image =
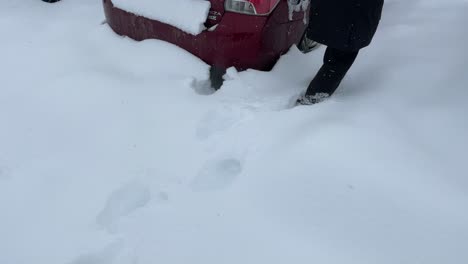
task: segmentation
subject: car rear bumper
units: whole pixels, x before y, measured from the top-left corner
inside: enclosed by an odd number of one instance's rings
[[[306,25],[297,25],[298,21],[280,21],[271,16],[252,16],[226,12],[217,26],[200,34],[195,36],[184,32],[179,29],[164,23],[127,12],[114,6],[111,0],[103,0],[106,18],[109,25],[116,33],[138,40],[153,39],[160,39],[176,45],[188,51],[209,64],[221,68],[227,68],[233,66],[240,70],[251,68],[261,70],[267,70],[271,69],[281,54],[287,51],[291,45],[299,41]],[[285,36],[286,32],[294,36]]]

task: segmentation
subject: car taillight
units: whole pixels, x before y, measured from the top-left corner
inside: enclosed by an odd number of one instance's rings
[[[280,1],[281,0],[225,0],[225,10],[227,11],[245,14],[256,15],[267,15],[271,13],[275,8]]]

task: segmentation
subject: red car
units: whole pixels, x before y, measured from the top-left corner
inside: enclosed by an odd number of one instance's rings
[[[190,52],[212,66],[212,78],[219,81],[226,68],[234,66],[239,70],[250,68],[261,70],[270,70],[281,55],[288,51],[292,45],[302,43],[301,49],[311,49],[310,42],[308,47],[304,45],[308,41],[302,41],[305,30],[308,13],[308,8],[291,10],[291,6],[309,0],[211,0],[211,9],[205,25],[208,29],[196,36],[186,33],[179,29],[167,24],[131,13],[113,6],[112,0],[103,0],[104,8],[107,22],[116,33],[127,36],[135,40],[158,39],[172,43]]]

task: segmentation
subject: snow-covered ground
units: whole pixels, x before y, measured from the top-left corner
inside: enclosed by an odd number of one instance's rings
[[[429,264],[468,264],[468,74],[467,0],[387,0],[381,27],[372,46],[364,50],[336,96],[316,106],[290,108],[291,103],[307,84],[320,65],[323,48],[311,55],[303,55],[295,48],[282,58],[272,72],[249,71],[238,73],[231,70],[222,89],[212,95],[204,88],[209,66],[181,49],[160,41],[135,42],[116,35],[102,22],[104,18],[100,0],[65,0],[52,6],[36,0],[0,0],[0,264],[167,264],[210,263]]]

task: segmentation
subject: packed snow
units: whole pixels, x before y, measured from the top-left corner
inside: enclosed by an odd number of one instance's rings
[[[126,11],[142,16],[163,22],[178,28],[193,35],[196,35],[200,33],[205,29],[204,24],[207,19],[209,10],[211,5],[210,1],[204,0],[112,0],[114,6]]]
[[[209,67],[196,57],[170,44],[156,40],[138,42],[118,36],[104,23],[101,2],[96,0],[64,0],[54,5],[36,0],[0,0],[0,229],[0,264],[143,264],[234,263],[405,264],[468,264],[468,118],[468,70],[467,0],[387,0],[381,26],[372,45],[363,51],[337,94],[329,100],[314,106],[290,107],[321,65],[324,47],[304,56],[294,46],[270,72],[228,70],[223,88],[214,93],[207,84]]]

